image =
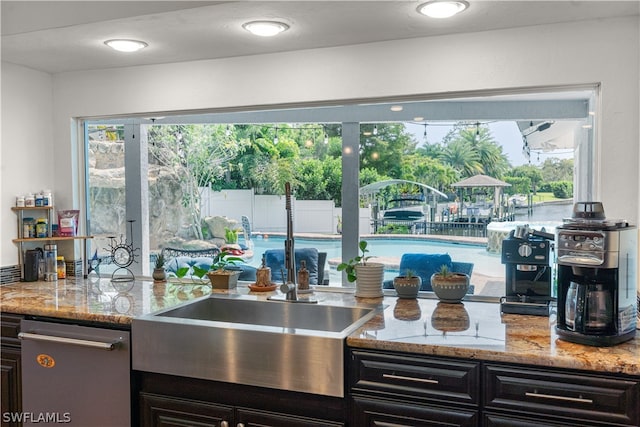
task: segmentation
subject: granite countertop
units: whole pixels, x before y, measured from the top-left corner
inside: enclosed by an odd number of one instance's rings
[[[462,304],[444,304],[435,299],[400,299],[390,296],[375,299],[357,298],[350,292],[315,291],[313,295],[321,304],[342,305],[366,304],[380,308],[381,312],[347,338],[347,344],[352,347],[512,363],[517,363],[636,375],[640,375],[640,334],[633,340],[611,347],[593,347],[561,341],[554,332],[555,312],[549,317],[506,314],[501,316],[499,303],[466,301]],[[55,282],[36,282],[11,284],[0,287],[0,307],[2,312],[128,326],[134,317],[146,314],[212,293],[209,285],[176,284],[156,284],[146,281],[112,284],[109,279],[96,280],[68,279]],[[280,291],[264,293],[251,292],[246,286],[240,285],[235,290],[212,292],[246,294],[261,300]]]

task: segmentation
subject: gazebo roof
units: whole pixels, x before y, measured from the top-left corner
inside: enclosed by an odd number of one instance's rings
[[[456,183],[452,184],[452,187],[466,188],[477,187],[507,187],[512,185],[505,182],[489,176],[480,174],[474,176],[470,177]]]

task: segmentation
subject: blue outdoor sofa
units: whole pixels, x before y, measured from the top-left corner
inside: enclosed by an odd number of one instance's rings
[[[473,263],[451,261],[449,254],[406,253],[402,255],[399,267],[399,274],[403,275],[408,269],[412,271],[414,275],[421,277],[422,283],[420,291],[432,291],[430,280],[431,275],[439,271],[443,264],[447,266],[451,272],[463,273],[471,276],[474,265]],[[393,289],[393,280],[388,280],[383,283],[383,289]],[[470,285],[468,294],[472,294],[474,290],[473,285]]]

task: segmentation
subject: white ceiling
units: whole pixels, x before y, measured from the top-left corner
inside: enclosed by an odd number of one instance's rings
[[[415,12],[420,0],[368,1],[310,1],[306,0],[254,1],[13,1],[1,0],[1,60],[54,74],[65,72],[212,59],[441,35],[623,16],[640,15],[640,0],[607,1],[471,0],[469,10],[449,20],[430,19]],[[575,91],[422,102],[404,102],[406,117],[426,116],[433,120],[518,120],[525,135],[529,121],[565,120],[564,126],[557,123],[549,130],[533,133],[528,136],[532,148],[552,150],[573,144],[573,131],[584,119],[590,90]],[[243,123],[248,122],[339,122],[344,120],[373,123],[391,120],[387,102],[373,105],[351,105],[346,108],[314,108],[222,114],[209,114],[168,117],[157,122]],[[256,38],[241,28],[244,22],[260,19],[271,19],[286,22],[291,29],[275,38]],[[150,45],[139,53],[117,53],[104,45],[104,41],[112,38],[130,38],[145,41]]]
[[[355,44],[449,34],[640,14],[640,1],[569,1],[471,0],[467,11],[450,20],[434,20],[416,13],[417,0],[373,1],[151,1],[1,1],[2,60],[51,73],[199,60]],[[290,30],[274,38],[258,38],[243,30],[241,26],[244,22],[259,19],[275,19],[290,24]],[[150,46],[137,54],[117,53],[102,43],[111,38],[131,38],[146,41]]]

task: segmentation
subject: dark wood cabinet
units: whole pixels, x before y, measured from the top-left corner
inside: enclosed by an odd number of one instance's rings
[[[12,415],[17,417],[22,411],[21,365],[21,349],[18,334],[20,330],[20,322],[23,316],[5,313],[0,314],[1,336],[0,346],[1,394],[1,411],[2,415],[1,426],[18,426],[22,424],[11,420]]]
[[[135,372],[136,382],[140,385],[138,394],[140,421],[140,426],[204,426],[227,427],[245,426],[278,427],[345,427],[346,407],[344,399],[254,387],[211,381],[142,372]]]
[[[351,426],[472,426],[495,427],[570,427],[640,426],[640,377],[632,376],[527,365],[438,357],[352,348],[350,352],[349,381],[349,404]]]
[[[504,426],[503,420],[510,420],[509,416],[528,424],[575,426],[640,426],[640,378],[586,372],[525,366],[498,364],[486,362],[483,369],[484,397],[483,407],[487,426]]]
[[[478,411],[459,408],[454,410],[450,407],[431,404],[416,404],[415,402],[396,399],[391,400],[354,395],[351,399],[351,425],[360,427],[371,426],[419,427],[434,426],[460,426],[469,427],[478,425]]]
[[[382,425],[413,426],[479,426],[480,384],[480,362],[448,359],[398,353],[355,350],[350,351],[349,382],[349,399],[352,426],[378,426]]]
[[[230,423],[233,419],[233,408],[228,406],[212,404],[212,403],[141,392],[139,396],[141,421],[140,425],[143,427],[171,427],[194,426],[221,426],[223,422]]]

